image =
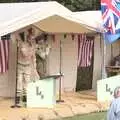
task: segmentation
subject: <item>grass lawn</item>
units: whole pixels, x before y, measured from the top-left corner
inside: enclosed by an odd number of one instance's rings
[[[57,120],[106,120],[106,112],[100,112],[98,113],[92,113],[84,115],[78,115],[71,117],[60,119]]]

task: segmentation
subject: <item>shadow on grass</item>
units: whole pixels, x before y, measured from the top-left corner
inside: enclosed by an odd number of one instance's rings
[[[99,112],[95,113],[91,113],[82,115],[76,115],[72,117],[63,118],[59,119],[55,119],[58,120],[106,120],[106,116],[107,112]]]

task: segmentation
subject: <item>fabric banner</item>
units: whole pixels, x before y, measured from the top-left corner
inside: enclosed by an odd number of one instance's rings
[[[86,36],[85,34],[81,34],[79,35],[78,36],[78,66],[81,67],[87,67],[91,65],[92,57],[93,53],[93,49],[94,37],[92,36]]]
[[[4,36],[2,38],[1,36],[0,43],[0,73],[5,73],[8,69],[9,65],[8,61],[9,63],[9,41],[10,37]]]
[[[104,34],[104,38],[107,44],[108,43],[112,43],[119,39],[120,37],[120,1],[118,0],[101,0],[101,7],[103,22],[103,26],[105,33],[102,34]]]

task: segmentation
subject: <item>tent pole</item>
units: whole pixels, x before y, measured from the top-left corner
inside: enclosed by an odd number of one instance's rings
[[[101,61],[101,79],[102,77],[102,72],[103,70],[102,71],[103,63],[103,56],[102,51],[103,53],[102,48],[102,37],[100,32],[100,49]]]
[[[60,65],[59,72],[61,76],[62,74],[62,42],[60,38]],[[62,82],[62,78],[60,76],[59,83],[59,100],[58,98],[57,102],[63,102],[65,101],[61,99],[61,92]]]
[[[11,108],[19,108],[22,107],[18,105],[17,90],[17,73],[18,69],[17,62],[16,63],[16,80],[15,93],[14,105],[11,106]],[[18,40],[15,41],[17,41],[16,45],[17,43],[16,47],[17,45],[17,49],[16,53],[17,57],[16,61],[18,61]]]
[[[119,56],[120,54],[120,40],[119,42]]]
[[[103,79],[107,78],[106,67],[105,68],[106,64],[106,44],[104,39],[103,42],[104,40],[103,49],[103,61],[102,74],[102,79]],[[105,38],[104,35],[103,38]]]
[[[113,58],[113,45],[111,43],[111,61]]]

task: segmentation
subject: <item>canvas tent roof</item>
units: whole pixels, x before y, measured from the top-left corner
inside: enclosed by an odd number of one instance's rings
[[[60,4],[54,1],[50,2],[44,2],[26,3],[4,3],[0,4],[0,36],[10,33],[27,26],[32,24],[44,31],[47,32],[55,32],[62,33],[64,32],[69,33],[74,32],[72,33],[88,32],[92,32],[90,31],[95,29],[91,26],[88,26],[81,20],[73,16],[73,12],[72,12]]]
[[[101,31],[101,33],[103,29],[102,26],[102,15],[101,11],[82,11],[80,12],[73,12],[72,16],[76,18],[77,19],[81,19],[79,20],[84,21],[84,24],[88,25],[86,26],[91,26],[95,29],[97,30],[95,31]]]

